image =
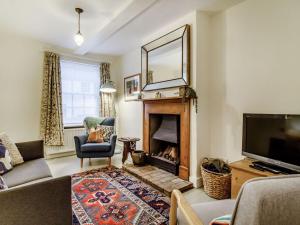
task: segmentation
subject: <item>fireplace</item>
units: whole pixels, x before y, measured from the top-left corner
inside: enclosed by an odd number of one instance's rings
[[[160,114],[150,114],[150,134],[149,151],[148,162],[152,165],[165,170],[174,174],[174,175],[178,175],[179,171],[180,157],[180,115]]]
[[[160,99],[156,100],[143,100],[144,106],[143,133],[143,148],[148,157],[148,162],[153,165],[176,175],[183,179],[188,180],[189,176],[189,169],[190,135],[190,106],[189,101],[182,101],[182,99]]]

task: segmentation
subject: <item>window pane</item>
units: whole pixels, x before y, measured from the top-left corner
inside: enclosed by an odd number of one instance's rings
[[[76,107],[83,107],[84,105],[84,96],[82,95],[74,94],[73,97],[73,106]]]
[[[99,116],[99,104],[100,100],[99,93],[100,82],[99,67],[98,65],[81,63],[70,61],[65,60],[61,60],[62,93],[63,115],[64,125],[73,124],[82,124],[83,120],[86,116]]]
[[[88,107],[92,107],[96,108],[98,104],[98,100],[96,96],[91,95],[87,95],[86,97],[85,95],[85,106]]]

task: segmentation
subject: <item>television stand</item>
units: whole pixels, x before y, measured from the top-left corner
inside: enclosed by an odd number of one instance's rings
[[[255,161],[251,163],[253,164],[253,166],[249,165],[251,167],[255,169],[266,171],[268,171],[274,174],[296,174],[297,172],[292,170],[275,165],[267,163],[260,161]]]
[[[282,174],[275,174],[260,168],[261,169],[255,169],[253,164],[253,160],[245,159],[241,160],[231,163],[230,164],[232,174],[231,187],[231,198],[236,198],[239,191],[243,184],[250,179],[260,177],[267,177],[271,176],[284,175]]]

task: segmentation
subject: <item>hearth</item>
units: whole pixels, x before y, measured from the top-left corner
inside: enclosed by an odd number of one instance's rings
[[[150,142],[148,160],[150,164],[174,174],[174,175],[178,175],[179,171],[180,157],[180,115],[158,114],[150,114]]]

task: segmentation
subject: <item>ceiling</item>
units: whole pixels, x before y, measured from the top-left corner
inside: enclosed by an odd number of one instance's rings
[[[218,11],[223,10],[244,0],[136,0],[25,0],[1,0],[0,15],[0,29],[8,30],[21,35],[30,37],[49,44],[68,49],[72,49],[74,53],[82,55],[89,52],[101,54],[106,54],[121,55],[140,45],[143,39],[163,26],[168,24],[186,14],[195,10]],[[77,15],[74,9],[76,7],[84,8],[84,12],[81,16],[81,32],[85,38],[84,44],[78,48],[72,39],[77,30]]]

